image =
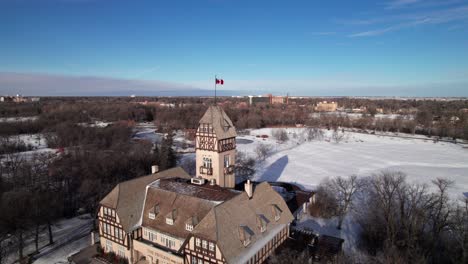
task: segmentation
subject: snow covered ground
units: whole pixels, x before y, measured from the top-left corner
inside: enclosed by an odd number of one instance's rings
[[[8,137],[8,140],[12,142],[22,142],[26,145],[30,145],[32,148],[37,149],[47,148],[47,143],[45,138],[43,134],[19,134],[21,135],[16,135]]]
[[[430,184],[431,180],[440,177],[446,178],[456,181],[451,191],[453,195],[460,195],[468,190],[468,149],[456,144],[443,142],[434,143],[432,140],[399,138],[357,133],[347,133],[347,139],[339,143],[334,143],[330,140],[332,131],[324,131],[324,139],[319,141],[301,142],[301,135],[305,130],[301,128],[288,128],[288,133],[291,140],[282,144],[278,143],[271,137],[273,129],[260,129],[251,131],[251,135],[238,137],[238,139],[252,140],[251,144],[238,144],[237,149],[255,156],[255,148],[260,144],[267,144],[272,146],[273,150],[272,155],[259,164],[255,176],[255,180],[268,181],[278,181],[293,182],[312,189],[323,180],[328,177],[353,175],[366,176],[385,170],[399,170],[405,172],[409,182],[413,182]],[[254,135],[269,135],[267,139],[258,138]]]
[[[66,263],[67,258],[69,255],[77,252],[83,248],[90,245],[90,235],[93,220],[90,215],[83,215],[77,217],[61,220],[53,224],[52,229],[55,244],[51,245],[48,245],[48,234],[46,229],[44,229],[40,232],[39,239],[39,254],[35,256],[38,259],[33,263]],[[33,237],[34,237],[33,231],[29,231],[25,241],[25,255],[34,252],[35,249]],[[10,251],[6,263],[13,263],[18,257],[18,253],[15,251]]]
[[[40,116],[30,116],[26,117],[4,117],[0,118],[0,123],[3,122],[18,122],[33,121],[37,120],[39,117]]]

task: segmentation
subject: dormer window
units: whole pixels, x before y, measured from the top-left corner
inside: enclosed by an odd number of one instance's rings
[[[253,235],[253,231],[249,229],[250,228],[244,225],[240,225],[238,228],[239,238],[244,247],[248,246],[250,244],[252,235]]]
[[[175,219],[176,221],[177,213],[177,209],[173,209],[167,216],[166,214],[166,224],[170,225],[174,225]]]
[[[166,219],[166,224],[171,225],[175,224],[174,223],[174,220],[168,217]]]
[[[280,219],[282,211],[279,207],[278,205],[274,204],[272,204],[271,207],[271,211],[273,218],[274,216],[275,221],[278,221]]]
[[[185,229],[190,232],[193,231],[194,226],[196,226],[197,225],[199,221],[198,222],[198,218],[197,216],[193,216],[189,218],[188,218],[185,223],[186,225],[185,224]]]
[[[157,204],[151,208],[148,214],[149,219],[150,219],[154,220],[156,216],[159,212],[160,208],[159,204]]]
[[[262,215],[257,215],[257,219],[256,220],[258,229],[259,229],[261,233],[265,232],[267,228],[267,224],[270,222],[268,220],[264,215],[260,214]]]

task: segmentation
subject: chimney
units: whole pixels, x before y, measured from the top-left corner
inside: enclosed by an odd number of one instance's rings
[[[94,245],[95,243],[95,235],[93,231],[91,231],[91,245]]]
[[[157,165],[153,165],[151,168],[151,173],[154,174],[158,172],[159,170],[159,166]]]
[[[315,204],[316,200],[316,196],[314,192],[311,197],[309,199],[309,203],[314,204]]]
[[[245,191],[247,194],[250,200],[251,197],[252,199],[253,193],[253,184],[249,181],[251,180],[247,180],[247,183],[245,183]]]

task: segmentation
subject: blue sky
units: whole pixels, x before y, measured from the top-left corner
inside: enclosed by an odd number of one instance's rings
[[[174,0],[161,1],[75,0],[0,0],[0,93],[18,93],[40,95],[96,94],[96,90],[103,94],[131,93],[150,94],[159,90],[182,92],[188,89],[212,89],[215,73],[225,79],[223,90],[237,91],[242,94],[271,92],[275,94],[310,95],[385,95],[408,96],[468,96],[468,1],[454,0],[313,1],[213,0],[182,1]]]

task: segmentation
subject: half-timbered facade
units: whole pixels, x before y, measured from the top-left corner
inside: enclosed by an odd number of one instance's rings
[[[236,132],[231,120],[219,106],[210,106],[200,121],[196,136],[196,176],[205,179],[222,187],[235,188],[235,182],[234,167],[236,151]]]
[[[195,177],[191,177],[182,168],[174,168],[118,184],[101,202],[98,216],[101,247],[107,252],[112,252],[129,260],[129,263],[169,264],[181,264],[262,263],[288,236],[289,225],[294,218],[282,197],[266,182],[255,185],[247,181],[244,191],[234,190],[235,180],[234,166],[236,145],[235,141],[236,133],[231,121],[220,107],[211,106],[200,121],[196,139],[196,153],[197,171]]]

